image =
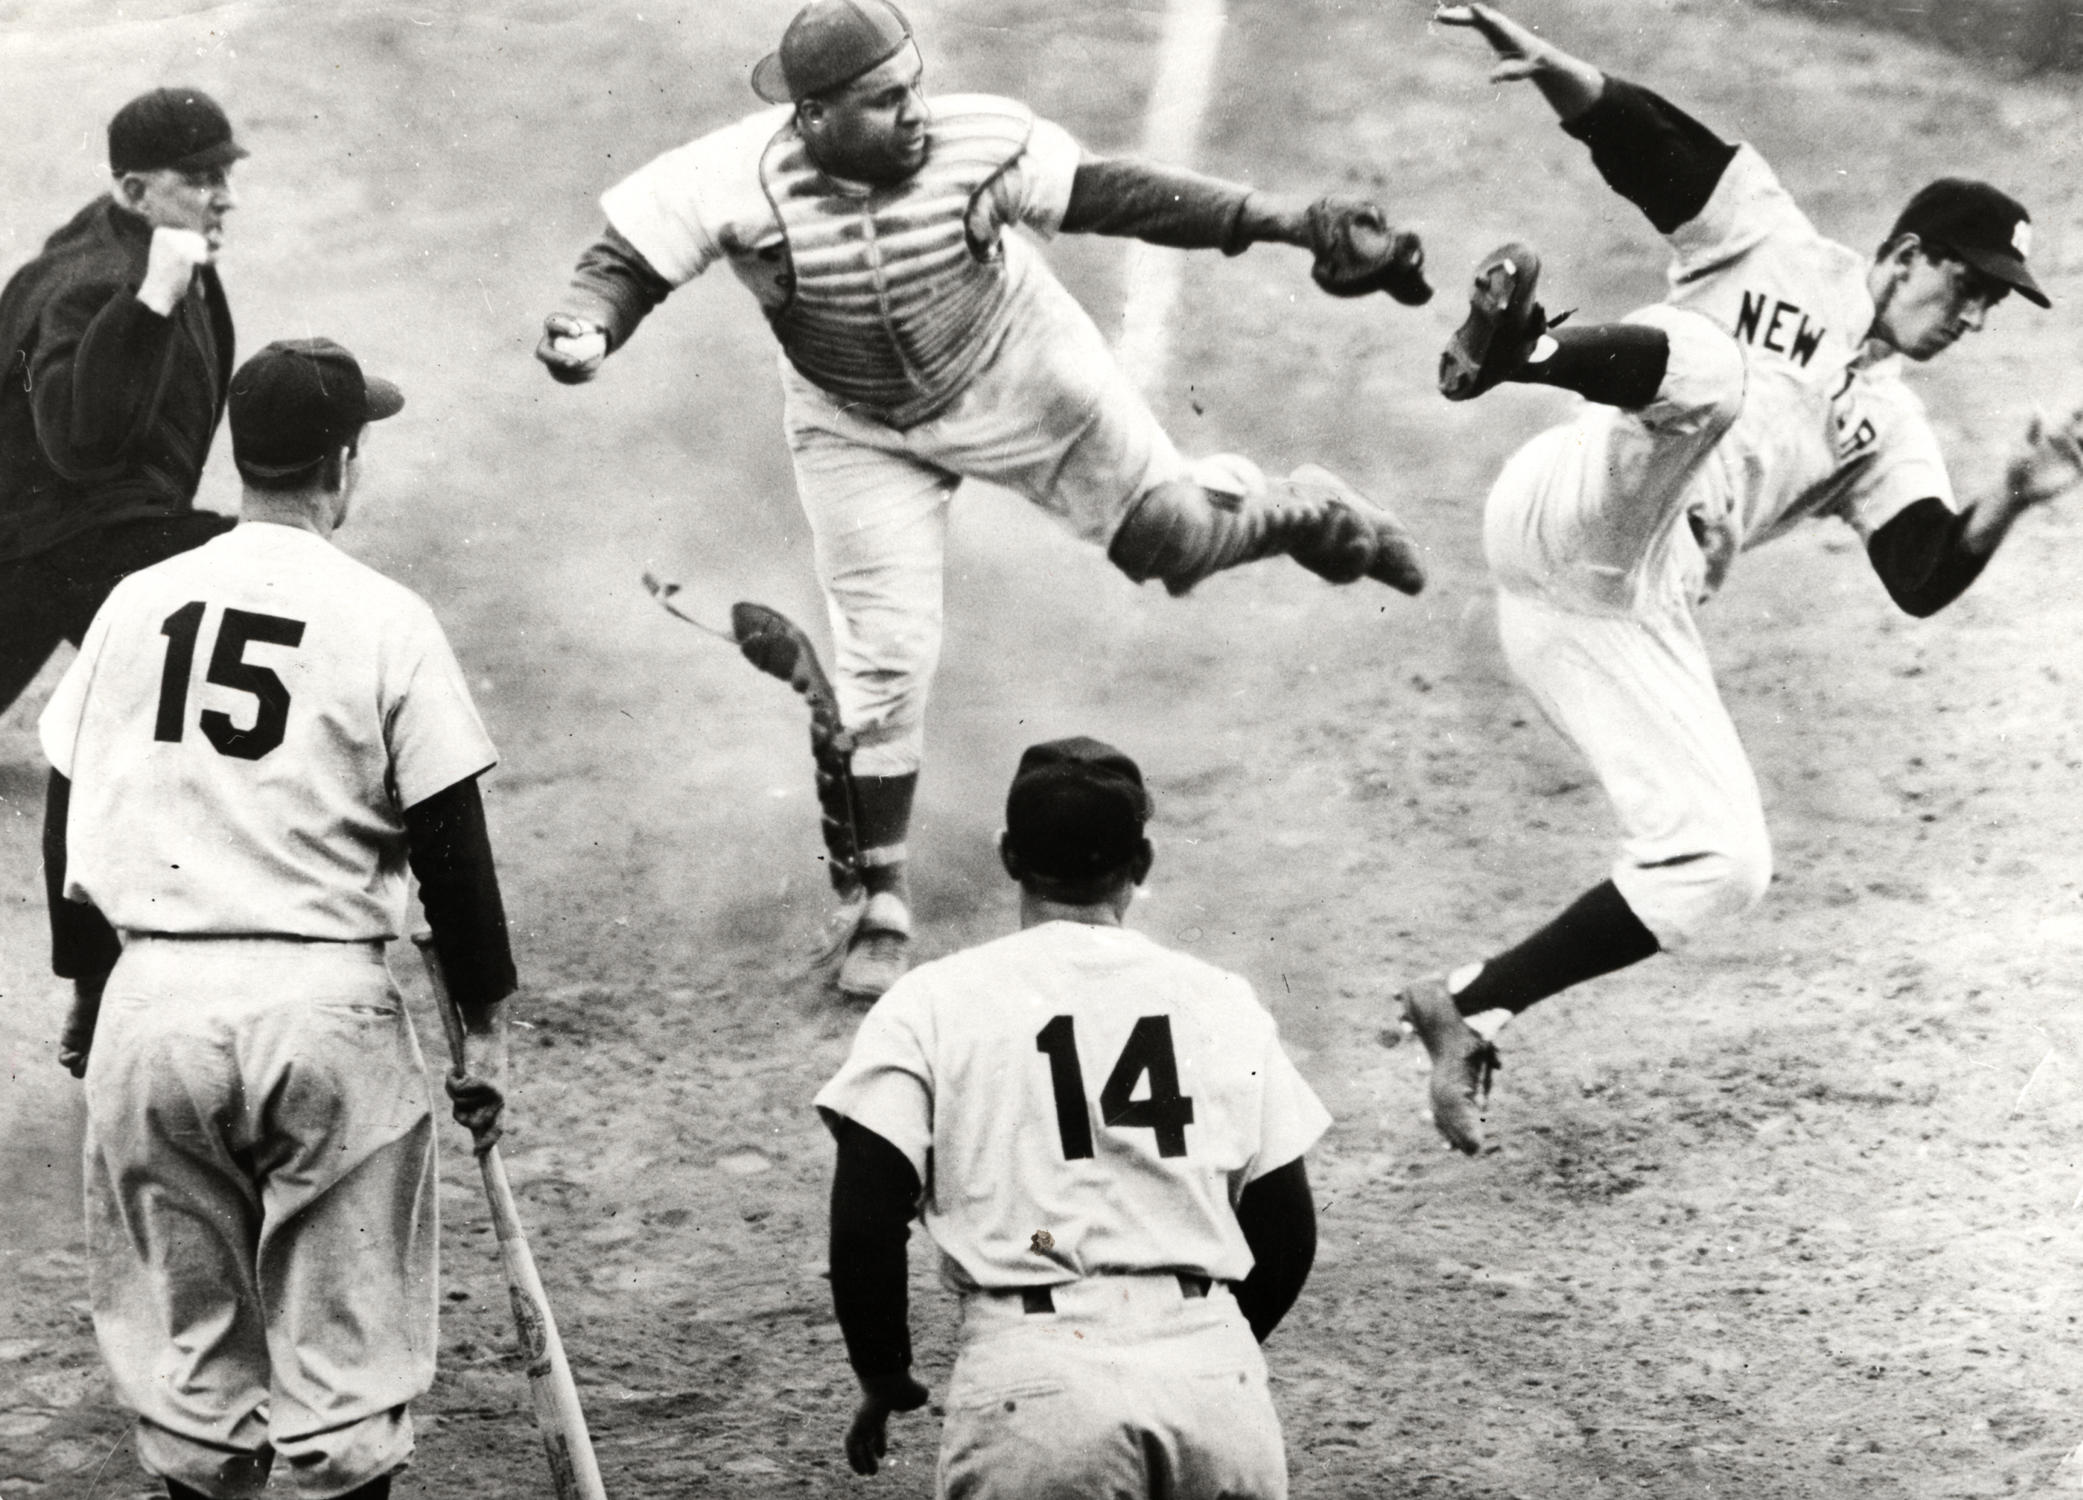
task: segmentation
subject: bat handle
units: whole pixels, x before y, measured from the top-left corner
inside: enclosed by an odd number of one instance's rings
[[[466,1075],[465,1031],[461,1014],[450,990],[445,972],[431,931],[422,930],[412,933],[412,940],[419,952],[442,1024],[452,1062],[452,1075],[459,1078]]]

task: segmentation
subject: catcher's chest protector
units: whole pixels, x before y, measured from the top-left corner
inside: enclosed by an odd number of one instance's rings
[[[770,143],[760,161],[760,180],[779,218],[792,264],[793,291],[767,316],[792,364],[804,376],[840,400],[864,405],[894,427],[914,426],[946,408],[993,341],[988,335],[1005,313],[1010,288],[994,225],[990,244],[972,242],[968,223],[977,198],[1025,147],[1033,126],[1032,112],[1014,100],[963,94],[933,101],[926,162],[904,183],[864,194],[844,192],[813,163],[792,121]]]

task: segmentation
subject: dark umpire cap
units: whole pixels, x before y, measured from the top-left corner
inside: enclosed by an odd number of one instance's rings
[[[405,404],[401,391],[388,380],[366,376],[351,352],[327,338],[311,338],[273,342],[246,361],[232,378],[228,404],[235,462],[241,471],[262,478],[284,478],[304,470],[351,442],[366,423],[394,415]]]
[[[752,71],[752,87],[760,97],[774,103],[786,103],[826,94],[887,61],[913,39],[911,25],[902,13],[887,0],[811,0],[788,25],[778,49],[761,60]]]
[[[1948,250],[1973,268],[2010,287],[2044,309],[2052,305],[2025,265],[2031,242],[2030,216],[2021,204],[1988,183],[1960,178],[1941,178],[1917,192],[1903,210],[1889,236],[1890,241],[1911,232],[1936,249]]]
[[[207,95],[193,88],[162,88],[135,98],[120,109],[108,126],[110,169],[115,174],[168,168],[183,171],[201,171],[224,166],[250,154],[233,140],[232,127],[220,106]]]
[[[1140,850],[1151,805],[1138,765],[1120,750],[1089,737],[1075,737],[1038,744],[1024,751],[1008,794],[1005,816],[1005,844],[1029,873],[1052,880],[1076,884],[1124,869]]]

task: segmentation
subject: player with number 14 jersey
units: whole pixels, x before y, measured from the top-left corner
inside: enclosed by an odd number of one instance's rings
[[[1143,832],[1150,805],[1136,764],[1113,747],[1082,737],[1030,747],[1009,791],[1000,859],[1020,888],[1020,931],[924,966],[900,979],[865,1018],[846,1062],[815,1100],[837,1138],[831,1260],[835,1308],[865,1397],[847,1442],[857,1472],[874,1473],[889,1413],[919,1406],[927,1393],[911,1376],[904,1276],[904,1227],[917,1205],[942,1257],[944,1278],[963,1299],[963,1348],[950,1382],[940,1460],[940,1493],[969,1500],[1050,1494],[1276,1497],[1286,1494],[1285,1457],[1259,1348],[1297,1297],[1313,1260],[1316,1222],[1303,1159],[1330,1119],[1281,1047],[1275,1022],[1243,980],[1121,925],[1155,855]]]

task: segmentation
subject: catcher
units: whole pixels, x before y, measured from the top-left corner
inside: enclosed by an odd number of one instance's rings
[[[1134,581],[1160,579],[1177,595],[1218,571],[1283,552],[1335,584],[1371,578],[1413,595],[1424,581],[1414,541],[1390,514],[1328,472],[1308,465],[1277,481],[1234,455],[1190,463],[1177,452],[1087,316],[1049,273],[1028,237],[1090,232],[1235,255],[1258,243],[1285,243],[1311,251],[1317,285],[1340,297],[1383,291],[1405,304],[1429,299],[1420,243],[1370,202],[1278,196],[1148,162],[1089,155],[1062,129],[1013,100],[981,95],[926,97],[910,24],[888,0],[812,0],[753,74],[753,89],[774,106],[659,157],[604,194],[607,228],[580,256],[564,309],[548,316],[537,356],[560,382],[585,382],[672,290],[723,260],[756,296],[782,348],[786,431],[837,648],[834,677],[840,715],[852,743],[861,883],[839,984],[853,998],[874,998],[908,967],[911,918],[905,848],[922,751],[925,701],[940,651],[943,556],[950,498],[964,476],[1016,490],[1098,546]]]

